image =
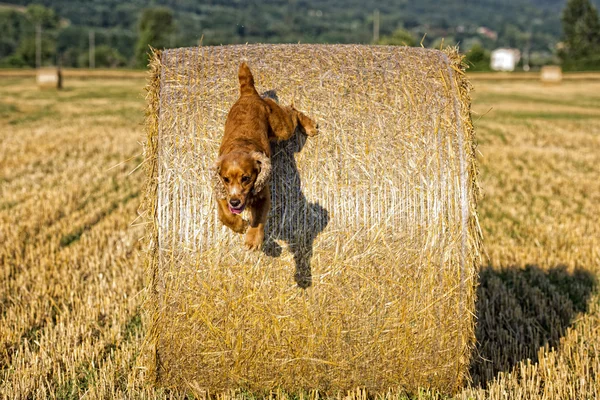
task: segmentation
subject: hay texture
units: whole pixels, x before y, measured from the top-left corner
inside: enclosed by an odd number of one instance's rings
[[[290,391],[314,389],[330,393],[361,387],[373,392],[428,387],[452,392],[466,380],[474,341],[474,290],[479,243],[476,215],[476,171],[468,85],[457,52],[398,47],[345,45],[244,45],[177,49],[156,53],[152,61],[148,98],[146,162],[149,177],[145,205],[150,228],[148,233],[150,292],[147,308],[151,319],[147,344],[149,372],[159,385],[215,393],[240,388],[262,393],[277,388]],[[241,61],[249,62],[259,92],[271,91],[283,105],[292,103],[320,123],[320,136],[310,139],[297,132],[292,140],[273,145],[272,207],[266,231],[267,238],[263,251],[251,253],[243,248],[243,238],[218,223],[209,167],[216,160],[227,112],[238,97],[237,69]]]

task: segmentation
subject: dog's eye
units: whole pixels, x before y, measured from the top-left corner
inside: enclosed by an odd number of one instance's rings
[[[243,176],[241,180],[242,183],[246,183],[249,182],[250,178],[249,176]]]
[[[229,183],[230,182],[229,178],[225,177],[224,176],[223,180],[225,183]]]

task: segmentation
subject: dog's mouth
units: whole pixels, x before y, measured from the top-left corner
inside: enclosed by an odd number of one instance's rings
[[[245,204],[239,205],[241,206],[235,207],[231,206],[231,204],[228,204],[229,209],[231,213],[235,214],[239,214],[242,213],[245,208]]]

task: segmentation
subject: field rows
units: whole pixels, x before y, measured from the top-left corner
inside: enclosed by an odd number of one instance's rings
[[[60,94],[66,98],[56,105],[52,93],[42,93],[40,99],[34,97],[39,93],[23,91],[17,85],[17,90],[4,92],[3,100],[19,109],[14,115],[5,115],[0,160],[0,178],[2,182],[0,209],[1,260],[0,295],[2,310],[0,357],[3,391],[11,398],[32,396],[41,397],[76,398],[92,388],[97,395],[106,389],[106,395],[127,391],[128,377],[135,363],[137,348],[142,337],[140,307],[143,280],[140,268],[140,239],[144,227],[135,224],[142,178],[139,172],[130,173],[142,160],[139,144],[143,114],[139,86],[122,87],[125,98],[115,91],[119,101],[139,109],[124,126],[121,116],[110,116],[110,99],[99,97],[92,91],[87,100],[75,87]],[[108,115],[85,115],[98,110],[99,105]],[[102,92],[102,82],[92,85],[94,91]],[[41,117],[24,121],[30,115]],[[46,117],[47,107],[53,107]]]

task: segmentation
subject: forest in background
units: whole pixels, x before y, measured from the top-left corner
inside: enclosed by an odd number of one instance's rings
[[[36,63],[36,28],[41,30],[41,65],[60,64],[67,67],[89,67],[91,62],[97,67],[143,67],[148,43],[158,47],[172,47],[245,43],[369,43],[419,45],[434,47],[458,44],[464,53],[472,52],[474,69],[484,69],[488,66],[489,52],[498,47],[516,48],[529,55],[529,63],[533,68],[560,61],[563,37],[561,18],[566,0],[448,0],[442,3],[434,0],[409,1],[405,0],[267,0],[263,1],[211,0],[200,2],[193,0],[116,1],[112,0],[75,1],[71,0],[14,0],[9,4],[0,2],[0,67],[34,67]],[[593,69],[595,62],[588,62],[570,69]],[[374,37],[373,27],[378,12],[379,38]],[[93,61],[90,55],[90,44],[93,43]]]

